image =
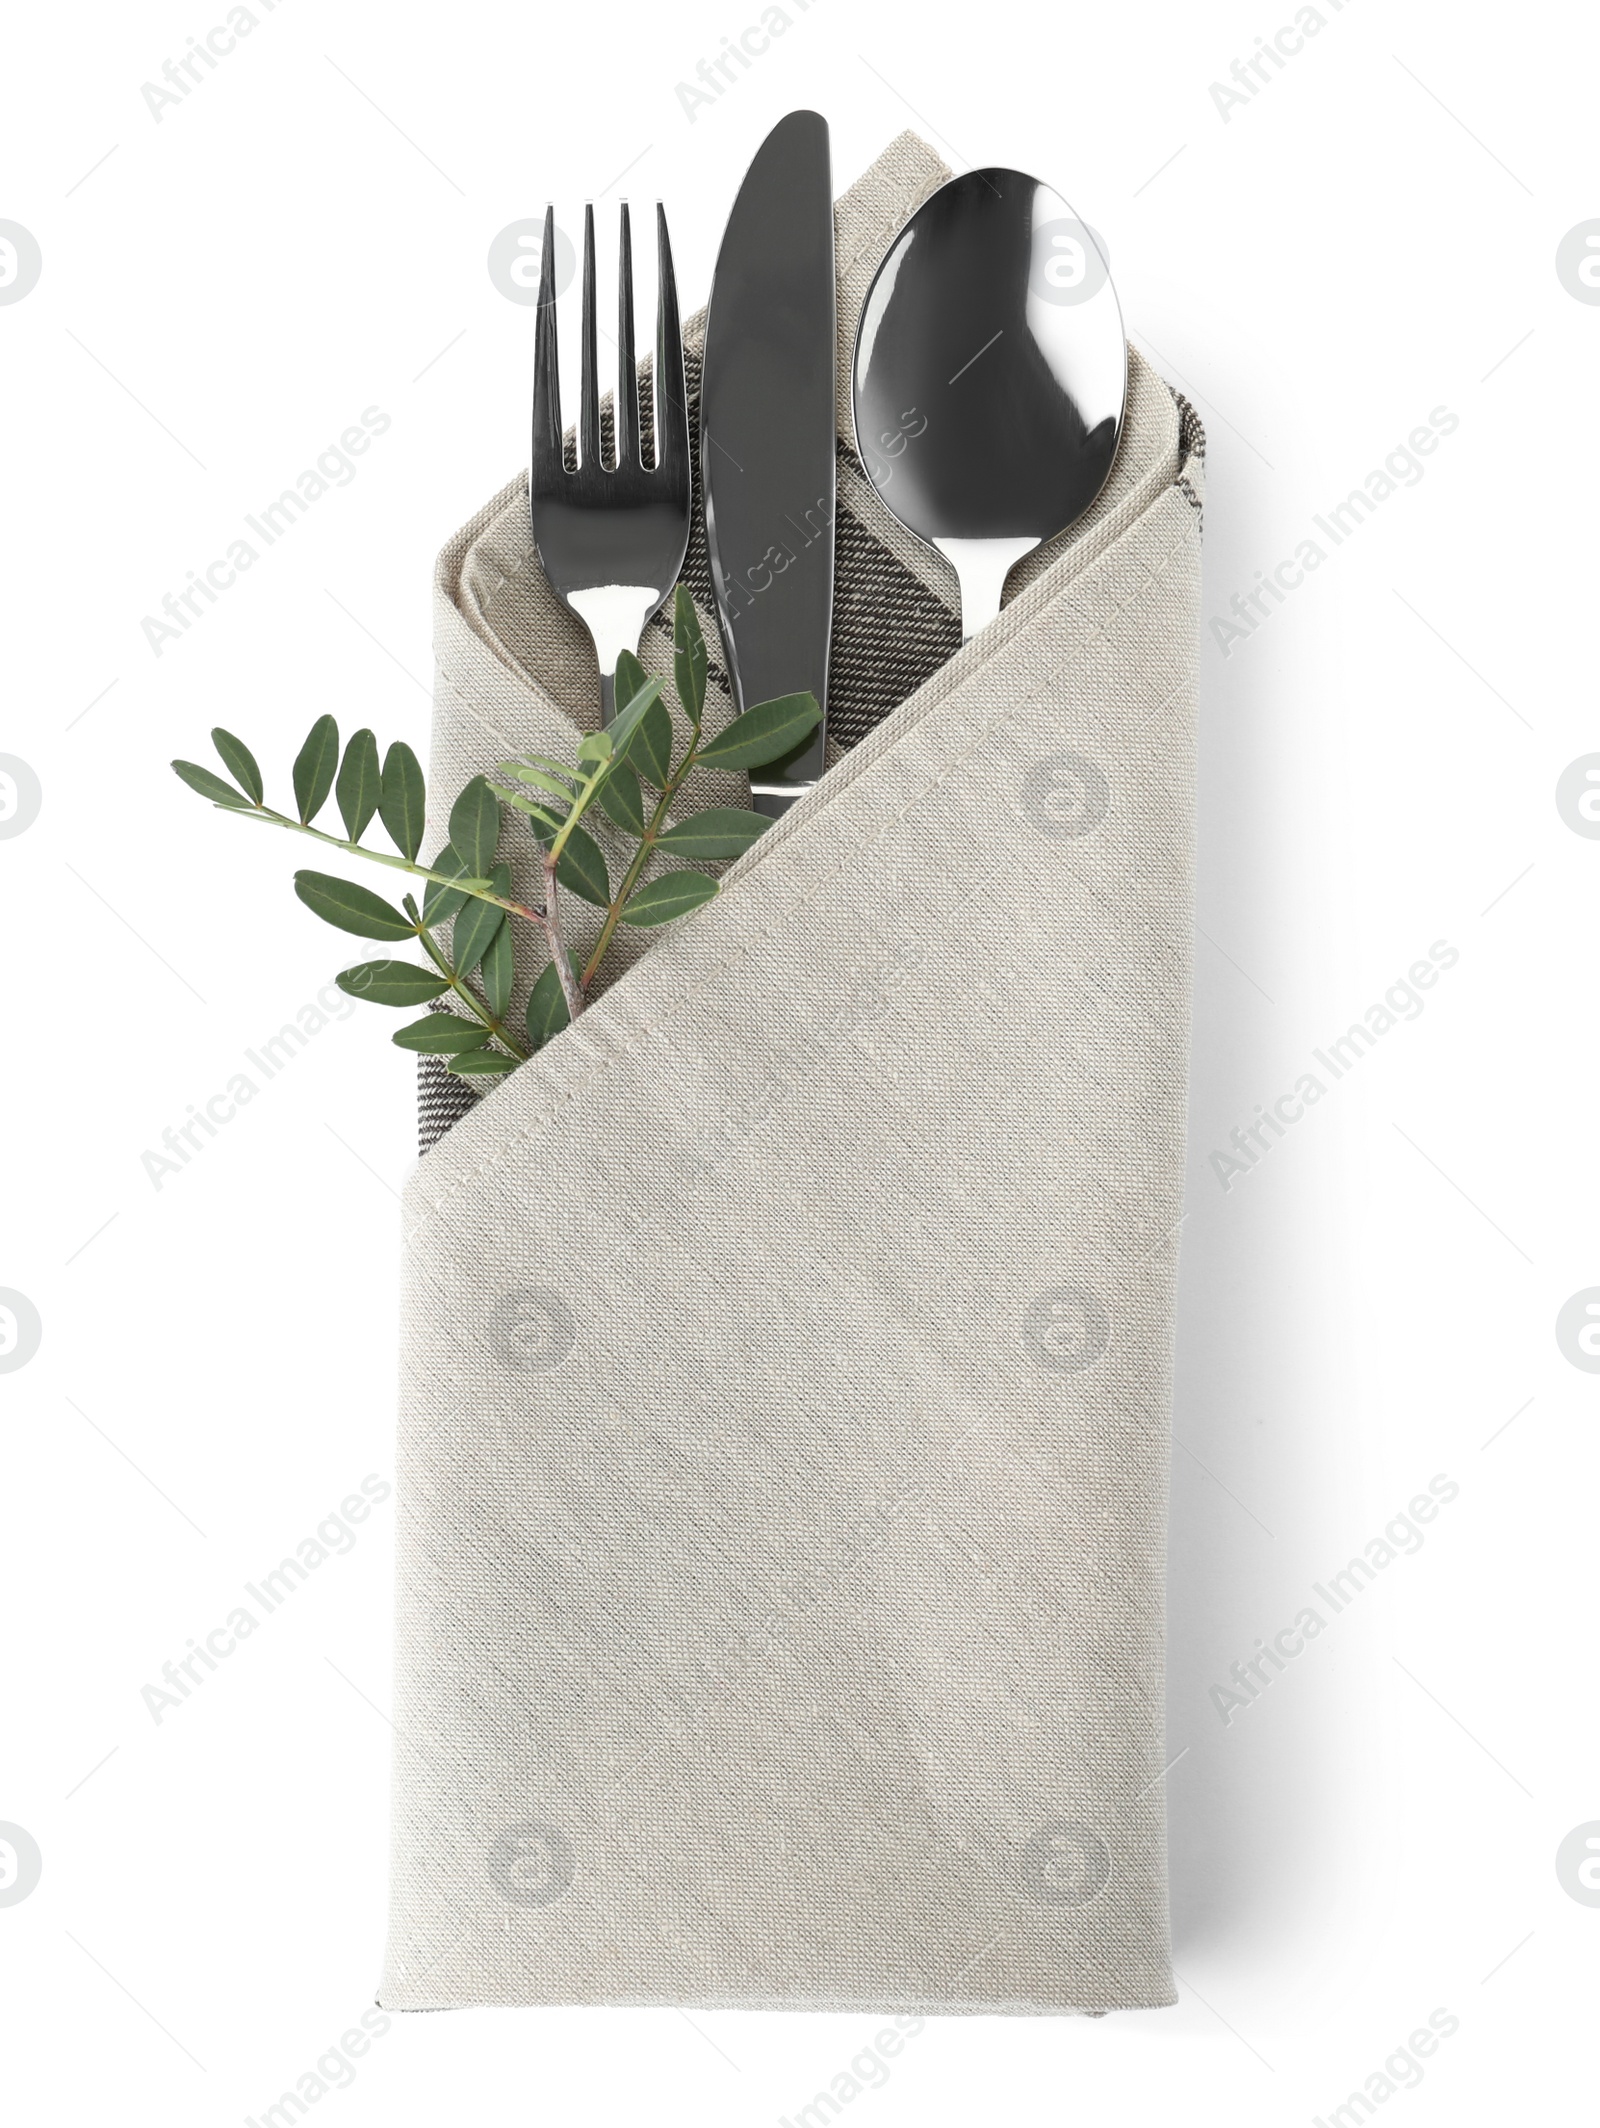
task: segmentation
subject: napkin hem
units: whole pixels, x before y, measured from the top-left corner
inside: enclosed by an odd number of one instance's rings
[[[659,2009],[664,2007],[712,2012],[783,2013],[798,2015],[852,2014],[874,2016],[957,2017],[1010,2016],[1100,2018],[1120,2012],[1174,2008],[1180,1999],[1176,1989],[1146,1997],[1123,1996],[1101,2003],[1045,2003],[1025,1997],[957,2001],[913,1995],[898,1999],[877,1995],[819,1995],[805,1999],[740,1993],[691,1994],[668,2002],[661,1991],[529,2001],[526,1990],[509,1989],[503,1994],[477,1992],[454,1999],[405,2001],[391,1988],[375,1995],[376,2006],[395,2014],[408,2015],[479,2009],[566,2010]]]
[[[680,935],[666,939],[588,1006],[580,1019],[491,1089],[448,1135],[458,1161],[472,1138],[482,1134],[481,1158],[471,1167],[458,1166],[440,1196],[427,1198],[422,1187],[439,1169],[432,1154],[419,1163],[404,1186],[406,1212],[423,1203],[404,1233],[408,1243],[424,1233],[458,1195],[508,1152],[545,1127],[605,1070],[638,1055],[664,1024],[683,992],[682,979],[661,1003],[659,1018],[636,1023],[618,1044],[607,1040],[632,1005],[649,970],[661,980],[677,960]],[[955,659],[914,693],[878,729],[890,738],[857,773],[833,781],[838,769],[803,798],[724,877],[718,898],[697,913],[696,928],[704,935],[761,859],[769,862],[797,835],[816,830],[832,799],[879,766],[930,719],[955,707],[953,698],[1006,647],[1002,637],[949,678]],[[883,826],[878,839],[936,794],[954,766],[978,749],[1000,727],[1060,684],[1058,675],[1048,675],[1033,692],[1006,703],[973,734],[965,754],[930,781]],[[582,1079],[562,1087],[539,1113],[507,1131],[504,1100],[512,1082],[529,1075],[572,1078],[583,1052]],[[1192,538],[1186,504],[1184,521],[1127,600],[1095,626],[1098,637],[1153,591]],[[763,943],[804,903],[804,894],[788,903],[701,979],[716,980]],[[852,844],[828,877],[829,883],[870,853],[871,844]],[[1059,591],[1029,610],[1030,621],[1054,603]],[[1119,542],[1115,542],[1091,565],[1098,569]],[[965,654],[983,642],[982,635],[963,648]]]

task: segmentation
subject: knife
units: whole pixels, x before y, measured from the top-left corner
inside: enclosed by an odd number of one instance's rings
[[[780,696],[809,690],[824,710],[824,721],[788,759],[752,774],[752,802],[757,812],[778,816],[821,776],[824,763],[836,495],[836,304],[829,126],[819,114],[800,110],[782,119],[759,148],[736,197],[715,267],[705,328],[701,396],[701,471],[711,576],[736,713]]]

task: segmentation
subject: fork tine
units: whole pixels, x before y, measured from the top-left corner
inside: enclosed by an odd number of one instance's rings
[[[582,339],[580,402],[580,464],[585,467],[601,465],[599,390],[597,368],[596,282],[593,206],[586,203],[581,323]]]
[[[664,207],[657,201],[659,288],[656,351],[653,384],[654,407],[655,467],[687,480],[688,458],[688,430],[683,353],[676,286]]]
[[[562,471],[563,459],[556,316],[553,206],[547,208],[543,236],[536,328],[535,367],[533,407],[532,476],[535,488],[548,485]]]
[[[635,354],[630,215],[626,200],[620,206],[618,269],[618,383],[614,405],[615,419],[616,466],[640,463],[638,436],[638,379]]]

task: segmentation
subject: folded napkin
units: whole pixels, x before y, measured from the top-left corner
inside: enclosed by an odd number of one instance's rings
[[[838,202],[840,472],[829,774],[726,873],[720,897],[682,925],[651,934],[576,1025],[480,1099],[432,1067],[423,1090],[425,1155],[406,1188],[393,1895],[383,2005],[632,2003],[892,2011],[1098,2011],[1171,2002],[1161,1777],[1165,1496],[1188,1015],[1202,438],[1196,421],[1134,352],[1126,433],[1106,491],[1081,523],[1019,568],[1001,618],[962,648],[954,574],[888,516],[849,448],[848,354],[865,287],[897,228],[948,172],[907,134]],[[563,752],[598,715],[592,651],[537,570],[521,480],[498,495],[440,557],[433,786],[442,796],[513,751]],[[730,717],[698,515],[687,573],[713,655],[708,725]],[[743,779],[704,772],[691,805],[748,802]],[[645,669],[670,673],[667,627],[650,628]],[[686,326],[691,394],[704,320]]]

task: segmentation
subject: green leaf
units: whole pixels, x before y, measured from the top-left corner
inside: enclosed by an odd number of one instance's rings
[[[456,918],[452,935],[450,960],[458,975],[464,978],[476,968],[506,920],[506,911],[494,903],[470,897],[466,907]],[[489,877],[493,891],[503,896],[510,893],[510,871],[506,865],[496,865]]]
[[[584,828],[577,826],[568,833],[556,869],[557,881],[581,899],[601,908],[609,908],[611,893],[604,856],[599,846]]]
[[[336,784],[336,799],[350,841],[357,843],[377,809],[380,797],[381,775],[377,743],[372,730],[364,728],[355,733],[347,744]]]
[[[680,702],[696,731],[700,728],[706,691],[707,657],[705,645],[691,596],[681,582],[676,588],[674,604],[674,658],[675,682]]]
[[[613,743],[608,732],[601,730],[584,735],[577,749],[577,757],[580,762],[603,763],[612,757]]]
[[[505,922],[506,912],[493,904],[477,899],[470,899],[467,906],[455,919],[449,958],[458,976],[465,978],[476,968]]]
[[[760,704],[735,719],[700,751],[698,758],[700,764],[740,770],[774,762],[793,752],[822,719],[822,710],[811,693],[797,693]]]
[[[553,758],[536,753],[530,753],[521,759],[502,762],[496,765],[499,773],[528,780],[529,764],[561,776],[568,784],[575,784],[583,780],[569,766]]]
[[[425,890],[422,909],[423,921],[430,926],[446,921],[464,907],[470,896],[456,888],[442,885],[437,881],[429,881]],[[470,878],[474,877],[448,842],[439,852],[428,869],[445,874],[452,878]]]
[[[634,765],[660,787],[670,773],[673,738],[671,716],[660,701],[661,683],[648,681],[636,657],[624,650],[618,657],[615,692],[617,701],[625,705],[609,728],[617,761],[627,755]]]
[[[636,654],[625,649],[618,654],[615,672],[614,697],[620,715],[622,709],[630,705],[637,696],[647,688],[648,681]]]
[[[528,766],[517,766],[509,773],[514,773],[517,779],[552,795],[566,805],[570,807],[575,794],[569,785],[542,769]],[[517,802],[514,795],[501,792],[501,796],[511,796],[511,802]]]
[[[422,845],[426,798],[425,778],[417,757],[409,745],[397,741],[390,746],[383,762],[379,810],[383,826],[399,851],[414,863]]]
[[[338,987],[353,998],[391,1007],[408,1007],[429,1002],[449,989],[448,981],[433,970],[413,963],[390,959],[358,964],[341,972],[335,979]]]
[[[621,681],[623,667],[619,659],[617,697],[620,707],[609,729],[613,742],[613,760],[620,763],[625,757],[641,721],[661,692],[661,681],[653,678],[643,682],[643,686],[624,699]],[[635,660],[629,660],[642,681],[643,675]]]
[[[658,698],[647,708],[629,748],[629,761],[658,788],[664,788],[671,773],[674,741],[671,717],[664,703]]]
[[[499,799],[527,817],[534,823],[536,834],[543,833],[552,838],[564,823],[567,814],[556,812],[548,801],[539,801],[505,787],[491,783],[489,787]]]
[[[453,1074],[463,1076],[502,1076],[515,1069],[519,1060],[501,1052],[484,1049],[454,1056],[449,1061],[446,1068]]]
[[[527,1005],[526,1026],[531,1044],[536,1051],[570,1024],[570,1016],[560,982],[556,964],[553,960],[546,965],[534,985]],[[575,979],[579,973],[576,958],[569,956]]]
[[[656,846],[686,859],[722,859],[736,857],[754,844],[772,823],[770,818],[743,808],[712,808],[678,822],[659,837]]]
[[[295,761],[292,773],[295,797],[301,823],[309,824],[320,810],[332,788],[339,763],[339,737],[337,724],[332,715],[324,715],[314,724]]]
[[[202,796],[216,804],[235,810],[251,810],[250,801],[215,772],[204,766],[181,760],[174,760],[170,765],[183,782]]]
[[[497,931],[482,959],[480,973],[485,999],[492,1015],[497,1021],[502,1020],[509,1006],[514,976],[512,935],[509,923],[504,923]]]
[[[451,811],[449,829],[451,844],[473,877],[489,877],[493,865],[501,828],[500,801],[483,777],[472,778],[460,794]]]
[[[639,779],[632,768],[623,763],[614,766],[598,791],[598,803],[613,823],[637,838],[642,838],[646,828],[646,818],[642,790]]]
[[[480,1049],[489,1039],[489,1030],[480,1023],[468,1020],[452,1012],[429,1013],[399,1030],[391,1038],[395,1045],[418,1053],[451,1055]]]
[[[414,927],[402,913],[365,888],[330,875],[304,870],[294,874],[294,889],[301,900],[328,923],[355,935],[383,940],[397,940],[416,936]]]
[[[250,750],[238,739],[221,727],[216,727],[211,735],[217,751],[231,775],[257,806],[263,802],[264,786],[258,766]]]
[[[622,911],[622,922],[644,928],[666,923],[689,913],[717,895],[717,883],[697,870],[677,870],[658,877],[637,890]]]

